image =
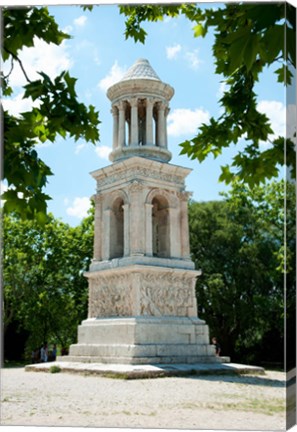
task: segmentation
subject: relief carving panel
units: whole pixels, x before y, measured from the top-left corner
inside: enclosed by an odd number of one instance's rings
[[[98,317],[129,316],[133,316],[133,303],[131,277],[130,279],[128,274],[113,274],[115,275],[102,276],[89,280],[89,318]]]
[[[113,317],[117,316],[121,317],[138,315],[145,316],[193,316],[193,311],[195,308],[195,295],[194,288],[195,276],[190,274],[162,271],[155,272],[145,271],[127,273],[127,272],[105,275],[95,278],[89,279],[89,318],[102,317]]]
[[[145,274],[141,280],[141,283],[139,287],[140,309],[141,315],[166,316],[188,316],[189,311],[193,308],[194,301],[193,278],[191,278],[171,273],[165,273],[161,274]]]
[[[129,170],[129,179],[134,179],[140,176],[147,178],[153,179],[170,182],[176,184],[184,185],[184,178],[181,176],[172,174],[162,173],[149,169],[141,167],[136,167],[138,168],[133,168]],[[121,172],[117,172],[107,177],[101,178],[98,182],[98,191],[103,187],[114,183],[118,181],[127,180],[127,174],[126,170]]]

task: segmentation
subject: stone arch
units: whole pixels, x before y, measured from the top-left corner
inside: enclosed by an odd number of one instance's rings
[[[117,198],[121,198],[124,204],[129,204],[129,199],[127,193],[123,190],[119,190],[111,193],[107,193],[104,198],[103,206],[104,210],[113,208],[112,207],[114,202]]]
[[[157,189],[152,189],[148,194],[146,198],[146,204],[152,204],[153,199],[158,196],[165,198],[168,203],[168,207],[171,208],[176,208],[178,207],[179,201],[175,194],[169,192],[165,190],[156,188]]]
[[[123,207],[124,203],[123,199],[121,197],[117,197],[113,203],[110,214],[110,259],[121,257],[124,255],[124,211]]]
[[[160,195],[155,195],[152,201],[152,248],[153,256],[160,257],[170,257],[170,226],[169,209],[169,205],[167,200],[164,196]]]
[[[128,199],[126,193],[122,191],[117,191],[107,196],[105,202],[105,208],[109,214],[109,228],[104,235],[109,235],[109,239],[107,239],[109,246],[109,259],[118,258],[123,257],[125,252],[125,243],[128,239],[125,239],[125,228],[124,230],[126,214],[125,215],[124,206],[128,203]]]

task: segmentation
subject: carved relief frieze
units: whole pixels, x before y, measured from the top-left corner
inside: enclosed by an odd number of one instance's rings
[[[138,176],[142,176],[146,178],[168,182],[176,184],[183,184],[184,180],[183,176],[174,175],[162,173],[141,167],[136,167],[130,169],[128,174],[130,178],[135,178]],[[127,171],[121,171],[123,172],[118,172],[114,174],[99,180],[98,183],[98,190],[102,189],[102,187],[110,185],[118,181],[127,180]]]
[[[182,277],[179,275],[171,273],[155,274],[144,274],[139,287],[140,293],[140,311],[141,315],[148,315],[159,316],[164,315],[179,316],[183,316],[187,314],[187,311],[191,309],[193,305],[193,298],[194,294],[193,289],[193,278]]]
[[[142,191],[144,186],[143,187],[143,183],[137,180],[133,180],[129,185],[129,192],[133,192],[131,193]]]
[[[163,271],[157,272],[143,271],[140,273],[134,273],[120,272],[89,279],[89,318],[98,317],[132,316],[136,315],[149,316],[188,316],[192,314],[195,303],[194,280],[195,276],[184,273],[169,272]]]
[[[193,193],[191,192],[186,191],[182,191],[180,192],[176,192],[176,196],[182,201],[187,201],[192,197]]]
[[[123,316],[129,316],[133,315],[132,311],[133,307],[133,301],[131,279],[127,274],[111,274],[107,276],[102,276],[90,280],[89,303],[89,317],[100,317]]]

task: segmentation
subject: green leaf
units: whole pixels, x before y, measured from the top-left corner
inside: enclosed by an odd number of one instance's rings
[[[207,32],[205,27],[200,23],[193,27],[194,35],[194,37],[198,37],[202,36],[203,37],[205,36]]]

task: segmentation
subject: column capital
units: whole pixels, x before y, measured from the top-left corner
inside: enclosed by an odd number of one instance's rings
[[[117,104],[113,104],[110,111],[111,112],[113,116],[117,116],[119,112],[118,113],[119,109]]]
[[[182,201],[187,201],[191,198],[193,194],[192,192],[184,191],[179,191],[181,192],[176,192],[176,196]]]
[[[142,182],[141,182],[137,180],[133,180],[129,186],[129,191],[133,193],[134,192],[138,192],[142,190],[143,189],[143,185]]]
[[[91,199],[93,200],[95,204],[99,204],[102,203],[103,199],[103,196],[100,194],[96,194],[92,195]]]
[[[148,106],[153,105],[156,101],[156,99],[152,97],[147,97],[146,100],[146,105]]]
[[[121,111],[125,109],[126,105],[126,101],[121,100],[121,102],[120,100],[117,104],[118,109]]]
[[[159,101],[157,104],[159,110],[163,111],[164,110],[167,108],[168,108],[168,104],[163,101]]]
[[[137,107],[138,105],[138,99],[137,97],[133,97],[131,98],[130,98],[128,102],[130,103],[131,107]]]

